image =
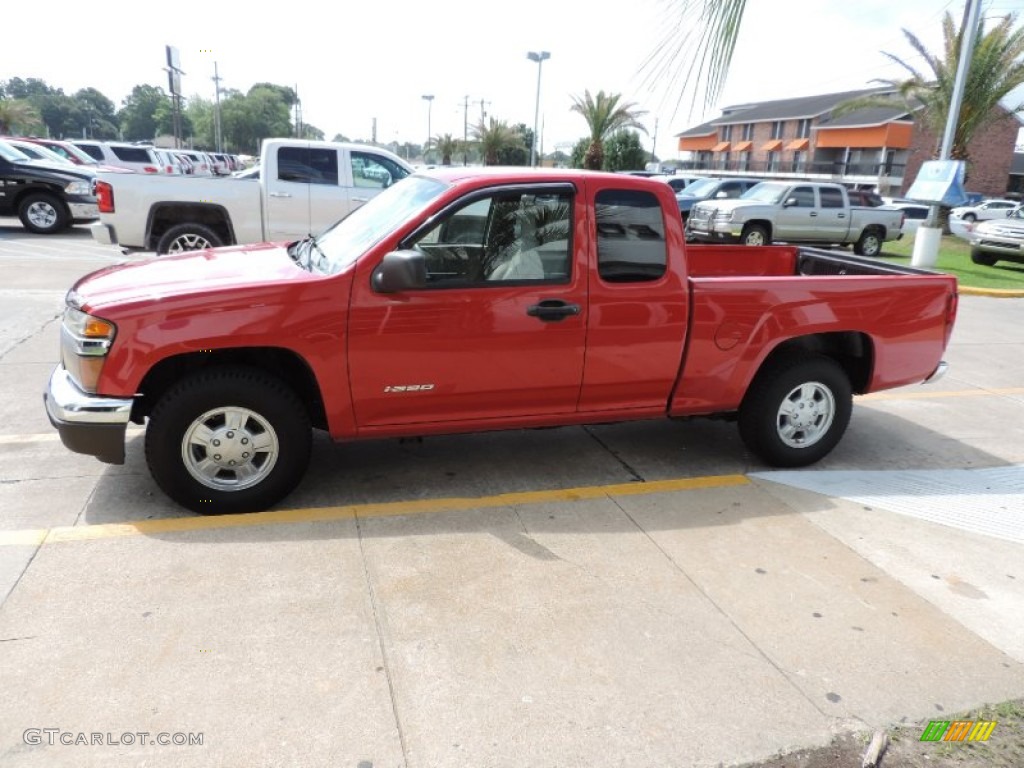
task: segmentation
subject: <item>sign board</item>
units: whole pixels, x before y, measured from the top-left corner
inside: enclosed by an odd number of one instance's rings
[[[167,44],[166,48],[167,66],[171,69],[181,71],[180,60],[180,55],[177,48]]]
[[[169,90],[172,96],[181,96],[181,78],[179,73],[174,70],[168,70],[169,86]]]
[[[947,161],[928,161],[924,162],[915,180],[904,197],[910,200],[931,204],[952,207],[966,203],[968,198],[963,186],[965,163],[961,161],[945,160]]]

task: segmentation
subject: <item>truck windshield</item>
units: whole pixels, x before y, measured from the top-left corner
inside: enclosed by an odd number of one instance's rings
[[[705,178],[693,182],[678,193],[679,196],[690,197],[703,197],[710,196],[722,182],[722,179]]]
[[[785,184],[766,182],[756,184],[740,196],[740,199],[772,204],[781,202],[783,196],[790,187]]]
[[[381,193],[337,223],[317,238],[317,243],[324,256],[322,267],[326,274],[336,274],[349,266],[371,247],[392,233],[397,227],[411,220],[431,201],[444,192],[447,186],[438,180],[419,176],[410,176]]]

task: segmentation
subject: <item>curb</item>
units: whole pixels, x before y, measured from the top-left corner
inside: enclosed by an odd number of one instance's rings
[[[998,298],[1024,298],[1024,290],[1008,289],[990,289],[966,286],[959,286],[958,291],[960,295],[984,296]]]

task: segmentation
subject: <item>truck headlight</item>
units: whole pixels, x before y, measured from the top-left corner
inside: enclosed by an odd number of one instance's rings
[[[75,181],[66,185],[64,189],[67,194],[74,195],[83,195],[87,196],[92,194],[91,187],[91,182],[82,180],[83,181]]]
[[[728,221],[732,220],[734,212],[730,210],[718,210],[714,216],[715,220],[720,221]]]
[[[90,315],[72,307],[67,307],[64,314],[61,332],[61,356],[64,367],[83,391],[95,394],[102,367],[116,333],[116,328],[113,323]]]

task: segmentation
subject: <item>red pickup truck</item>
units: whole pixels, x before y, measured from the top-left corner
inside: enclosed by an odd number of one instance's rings
[[[921,382],[944,372],[943,354],[957,313],[957,287],[953,277],[840,253],[781,246],[687,246],[673,191],[662,183],[632,176],[569,171],[457,168],[410,175],[320,235],[302,241],[199,251],[104,269],[80,279],[68,295],[62,330],[62,361],[53,372],[43,399],[66,447],[112,463],[122,463],[127,422],[146,423],[145,456],[158,486],[183,506],[202,513],[258,510],[277,503],[299,483],[309,460],[312,427],[346,440],[705,415],[735,416],[746,445],[771,466],[803,466],[824,457],[839,441],[851,416],[852,395]]]

